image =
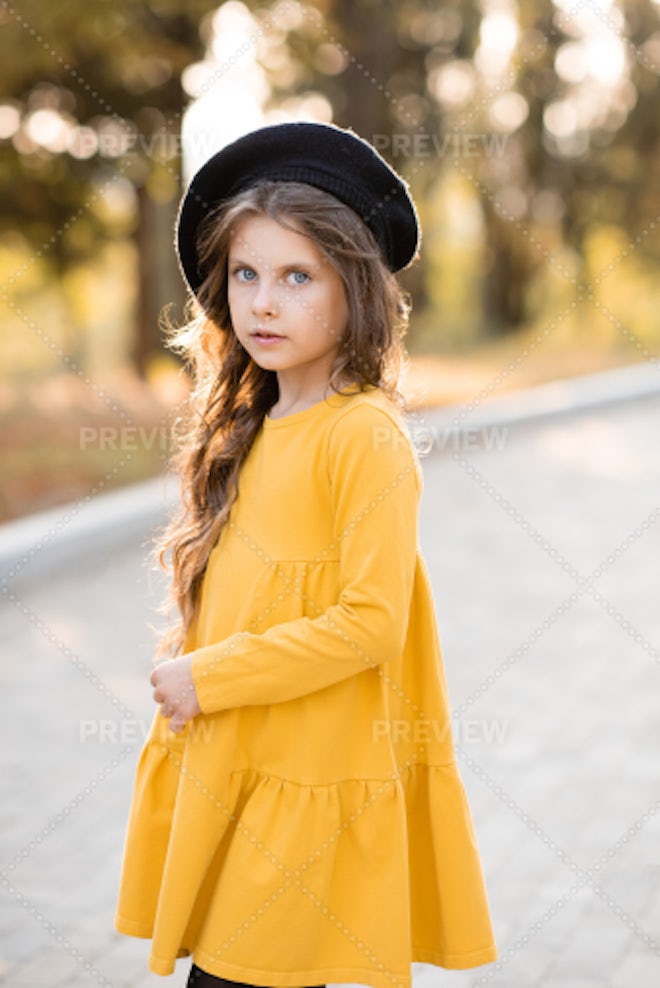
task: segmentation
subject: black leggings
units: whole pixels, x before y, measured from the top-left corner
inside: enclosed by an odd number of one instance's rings
[[[190,972],[186,988],[254,988],[248,984],[227,980],[210,974],[197,967],[193,962]],[[310,988],[327,988],[323,985],[321,986],[310,986]]]

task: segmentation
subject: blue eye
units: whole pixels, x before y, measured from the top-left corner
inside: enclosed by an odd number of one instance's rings
[[[301,270],[292,270],[289,276],[293,281],[294,285],[301,285],[305,283],[310,280],[310,276],[305,272]]]
[[[257,274],[250,268],[241,266],[236,268],[235,268],[233,273],[239,281],[249,282],[253,281]]]

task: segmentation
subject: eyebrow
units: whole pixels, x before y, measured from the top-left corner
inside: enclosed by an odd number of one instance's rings
[[[316,263],[312,263],[307,261],[295,260],[272,270],[280,273],[294,269],[320,269],[323,265]],[[259,262],[246,261],[239,256],[232,256],[231,253],[228,257],[228,263],[254,268]]]

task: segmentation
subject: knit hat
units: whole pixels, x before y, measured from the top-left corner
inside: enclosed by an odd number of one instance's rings
[[[197,263],[196,238],[199,225],[214,205],[263,180],[303,182],[329,193],[355,211],[370,229],[381,249],[385,263],[393,272],[407,267],[417,253],[420,236],[417,214],[407,186],[401,178],[369,143],[352,132],[333,125],[308,122],[295,122],[266,126],[241,137],[215,154],[194,175],[181,200],[176,223],[175,247],[183,276],[195,294],[206,276]]]

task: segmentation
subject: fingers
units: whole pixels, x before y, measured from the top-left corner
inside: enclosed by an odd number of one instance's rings
[[[182,732],[188,722],[188,718],[184,718],[178,711],[170,709],[166,704],[161,705],[161,715],[166,719],[170,719],[169,728],[173,733],[177,734]]]
[[[156,703],[161,703],[166,699],[164,691],[159,684],[160,680],[160,671],[157,666],[152,672],[150,678],[150,683],[154,688],[153,695],[152,693],[153,698]]]
[[[164,704],[168,699],[168,691],[167,686],[168,680],[166,675],[167,671],[161,668],[162,663],[152,670],[150,678],[150,683],[154,688],[152,696],[154,701],[158,704]]]
[[[152,696],[155,702],[161,706],[160,713],[166,719],[170,720],[170,729],[174,733],[180,733],[189,721],[200,712],[194,685],[190,673],[190,663],[183,658],[159,664],[151,673],[150,682],[154,688]]]

